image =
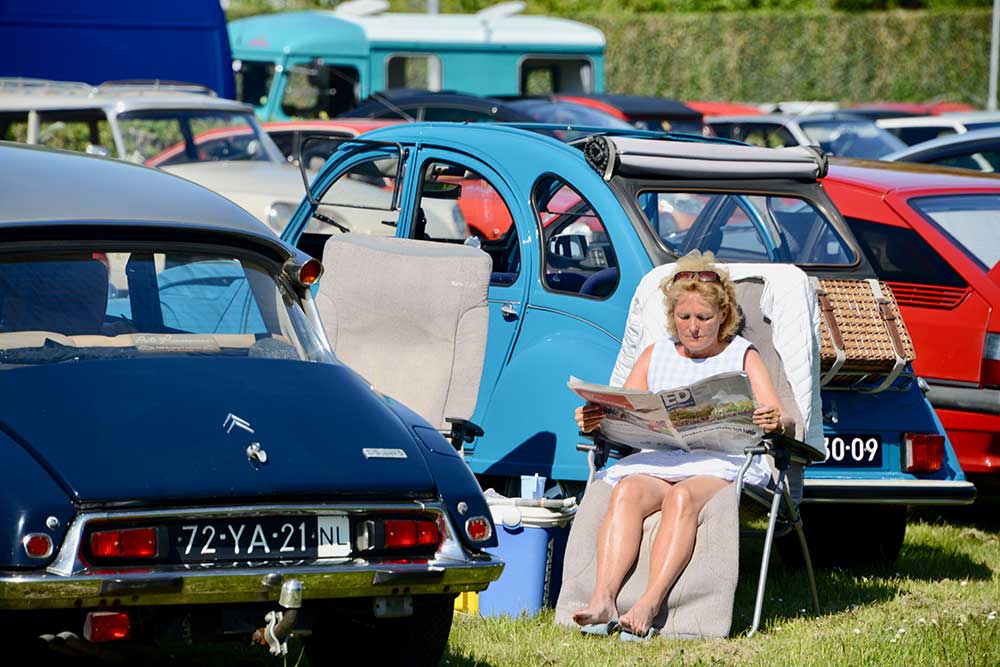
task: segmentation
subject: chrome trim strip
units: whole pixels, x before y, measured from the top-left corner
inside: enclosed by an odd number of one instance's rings
[[[802,503],[916,505],[939,506],[958,506],[971,504],[976,498],[976,488],[971,482],[954,480],[856,480],[811,479],[805,478]],[[855,491],[859,494],[855,497],[839,495],[838,490],[849,492]]]
[[[605,334],[617,343],[621,344],[621,338],[612,333],[591,321],[563,310],[540,306],[531,304],[527,308],[527,310],[535,310],[560,315],[582,322],[595,329]]]

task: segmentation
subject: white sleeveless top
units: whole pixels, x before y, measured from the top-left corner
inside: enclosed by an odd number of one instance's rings
[[[700,475],[710,475],[731,481],[735,480],[745,459],[743,455],[726,455],[702,450],[690,452],[678,449],[645,449],[621,459],[618,463],[599,472],[596,477],[613,486],[624,477],[635,474],[645,474],[672,482],[676,482]],[[726,372],[743,371],[745,355],[752,346],[748,340],[739,336],[735,337],[720,354],[706,358],[686,358],[679,353],[675,341],[668,336],[655,342],[649,365],[647,380],[649,390],[654,392],[690,384],[710,376]],[[763,457],[756,457],[744,477],[744,483],[765,486],[771,482],[771,471]]]

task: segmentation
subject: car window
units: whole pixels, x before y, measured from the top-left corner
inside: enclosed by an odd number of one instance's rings
[[[394,54],[386,58],[386,89],[409,89],[440,90],[442,79],[442,64],[440,59],[437,55],[415,54]]]
[[[594,297],[607,297],[615,291],[619,281],[619,272],[617,258],[605,225],[592,206],[581,194],[559,178],[549,175],[539,180],[534,187],[532,200],[541,230],[544,284],[548,290]]]
[[[340,174],[319,198],[318,215],[311,220],[304,231],[309,234],[330,235],[343,232],[349,232],[382,236],[394,236],[399,214],[397,210],[392,210],[395,180],[399,158],[394,155],[387,155],[359,162]]]
[[[906,148],[906,144],[897,137],[880,128],[871,122],[845,121],[833,121],[811,122],[800,119],[800,126],[812,143],[820,146],[824,151],[833,155],[873,159],[878,159],[893,152]]]
[[[979,263],[984,269],[989,270],[1000,261],[1000,192],[986,194],[946,195],[927,197],[920,197],[909,200],[910,205],[924,217],[950,237],[960,249]]]
[[[250,113],[200,109],[196,110],[158,110],[126,112],[118,115],[118,122],[124,144],[125,158],[136,163],[159,167],[192,163],[220,161],[272,161],[281,157],[268,136],[259,129]]]
[[[254,106],[263,106],[267,104],[270,89],[275,71],[275,64],[271,62],[258,62],[239,60],[233,60],[233,66],[236,88],[236,99]]]
[[[151,252],[145,249],[104,251],[97,247],[87,252],[28,254],[0,260],[0,369],[25,364],[180,355],[252,356],[319,361],[329,360],[328,353],[281,274],[279,268],[251,258],[226,253]]]
[[[717,136],[746,142],[756,146],[769,147],[775,147],[794,146],[798,143],[790,131],[781,125],[770,123],[721,123],[712,123],[711,127]]]
[[[781,261],[799,264],[851,265],[857,260],[855,254],[830,221],[808,201],[792,197],[647,190],[640,191],[636,201],[638,208],[665,248],[676,256],[694,249],[709,250],[722,260],[753,262]]]
[[[477,172],[457,163],[433,160],[424,164],[416,216],[410,232],[410,238],[453,243],[465,243],[471,236],[492,259],[491,284],[506,285],[514,283],[520,273],[520,251],[517,232],[509,207],[495,186]]]
[[[496,122],[496,117],[491,114],[471,109],[456,107],[439,107],[429,106],[423,109],[423,120],[428,121],[459,122]]]
[[[281,103],[282,111],[288,116],[294,118],[329,119],[339,115],[357,106],[360,77],[355,67],[325,65],[318,61],[312,63],[293,66],[288,74],[286,86]]]
[[[882,280],[923,285],[964,288],[968,285],[955,270],[914,229],[881,224],[858,218],[846,218],[847,222],[877,274]]]
[[[1000,171],[1000,152],[996,151],[981,151],[968,154],[958,155],[951,155],[927,161],[929,163],[952,167],[968,169],[989,173],[995,173]]]
[[[46,111],[39,113],[39,123],[36,136],[31,141],[36,144],[73,151],[105,155],[114,155],[116,149],[107,116],[101,109],[86,109],[88,110]],[[27,144],[29,138],[28,111],[0,113],[0,139]]]
[[[890,133],[894,134],[906,144],[910,146],[944,136],[948,136],[956,133],[953,127],[943,126],[917,126],[913,127],[894,127],[886,128]]]

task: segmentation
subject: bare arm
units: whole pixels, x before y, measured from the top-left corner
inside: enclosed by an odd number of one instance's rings
[[[756,408],[753,415],[753,422],[766,431],[779,431],[783,433],[794,433],[795,422],[785,413],[772,380],[760,355],[755,349],[749,349],[744,359],[744,369],[749,378],[754,395],[760,407]]]

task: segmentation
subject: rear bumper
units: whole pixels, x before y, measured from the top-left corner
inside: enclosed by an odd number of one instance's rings
[[[188,568],[178,567],[149,572],[86,573],[64,576],[50,572],[36,573],[3,573],[0,577],[0,609],[65,609],[190,604],[216,604],[277,601],[283,580],[294,578],[303,583],[303,599],[317,599],[457,593],[482,590],[499,577],[503,567],[502,561],[487,555],[472,560],[456,561],[442,559],[425,563],[360,563],[356,560],[334,563],[315,562],[293,566],[260,566],[241,568]]]
[[[932,480],[829,480],[806,478],[804,482],[802,503],[844,503],[869,504],[947,506],[970,505],[976,498],[976,488],[972,483],[965,481]]]

